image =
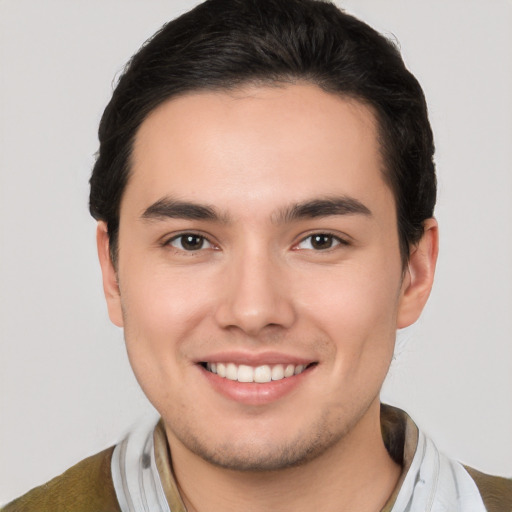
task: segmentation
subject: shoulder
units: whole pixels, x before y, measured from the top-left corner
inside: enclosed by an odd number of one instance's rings
[[[476,470],[470,467],[463,466],[475,483],[478,488],[488,512],[507,512],[512,511],[512,479],[489,475]]]
[[[76,512],[89,512],[93,510],[97,512],[120,512],[111,476],[111,460],[114,446],[97,454],[83,460],[69,469],[61,475],[42,485],[33,489],[21,497],[6,505],[0,512],[62,512],[72,510]]]

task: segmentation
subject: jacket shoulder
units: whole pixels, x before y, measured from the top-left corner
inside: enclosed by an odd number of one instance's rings
[[[512,511],[512,479],[485,474],[470,467],[464,466],[466,470],[474,481],[478,488],[488,512],[508,512]]]
[[[71,510],[75,512],[121,512],[116,496],[111,474],[111,460],[114,446],[97,454],[83,460],[69,469],[61,475],[42,485],[33,489],[26,494],[6,505],[0,512],[63,512]]]

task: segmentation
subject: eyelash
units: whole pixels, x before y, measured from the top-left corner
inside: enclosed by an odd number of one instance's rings
[[[169,246],[181,251],[191,253],[195,252],[199,252],[201,249],[205,249],[204,244],[206,243],[210,245],[209,249],[215,249],[216,246],[205,236],[198,233],[192,232],[185,232],[174,236],[165,242],[163,246]],[[195,249],[186,249],[183,245],[184,239],[187,237],[194,237],[201,240],[201,244],[200,248]],[[181,247],[176,247],[171,243],[179,240],[181,239]]]
[[[173,248],[184,252],[191,253],[198,252],[204,249],[216,249],[216,247],[206,236],[193,232],[185,232],[174,236],[165,242],[163,245],[173,247]],[[328,232],[318,232],[316,233],[312,233],[301,239],[298,243],[293,246],[293,250],[300,250],[299,246],[309,240],[310,247],[306,248],[306,250],[311,250],[315,252],[325,252],[333,249],[339,246],[348,246],[351,244],[346,240]],[[325,237],[331,245],[326,248],[315,248],[312,241],[315,237]],[[186,249],[183,244],[186,237],[199,239],[200,245],[198,248]],[[180,247],[173,246],[173,242],[181,240]],[[204,247],[205,243],[209,245],[209,247]]]
[[[337,247],[342,246],[348,246],[351,244],[347,240],[340,237],[329,232],[325,232],[321,231],[321,232],[312,233],[302,238],[299,243],[295,244],[294,247],[295,250],[300,250],[298,247],[309,239],[309,243],[310,247],[305,250],[311,250],[315,252],[325,252],[333,250]],[[330,242],[334,244],[329,247],[325,248],[315,249],[312,244],[313,237],[322,237],[329,238]]]

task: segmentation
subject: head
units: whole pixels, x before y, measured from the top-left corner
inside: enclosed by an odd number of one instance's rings
[[[100,150],[91,181],[91,212],[99,220],[98,245],[110,318],[124,329],[129,359],[142,388],[163,417],[174,458],[192,454],[209,463],[236,470],[274,470],[302,464],[325,455],[330,447],[374,450],[378,427],[378,395],[392,356],[396,329],[416,321],[430,291],[437,244],[432,216],[435,188],[432,158],[432,138],[421,88],[404,66],[396,49],[370,28],[327,3],[305,0],[210,0],[165,26],[135,55],[118,84],[100,125]]]
[[[406,68],[396,47],[366,24],[341,11],[331,3],[313,0],[209,0],[166,25],[147,42],[129,62],[102,117],[99,132],[100,147],[91,178],[90,211],[95,219],[105,221],[108,227],[112,259],[116,263],[120,205],[131,170],[131,156],[137,131],[150,112],[168,99],[194,91],[232,90],[247,84],[289,84],[307,82],[345,98],[353,98],[370,107],[376,116],[384,176],[394,195],[397,212],[397,226],[403,264],[407,264],[410,248],[422,237],[424,221],[433,216],[436,194],[436,181],[433,161],[434,145],[424,95],[418,82]]]

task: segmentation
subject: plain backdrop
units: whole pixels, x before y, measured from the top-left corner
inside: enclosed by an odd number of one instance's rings
[[[166,21],[195,5],[195,1],[145,0],[0,0],[0,504],[49,479],[79,460],[113,444],[139,419],[155,413],[140,391],[127,362],[121,331],[110,325],[104,303],[94,241],[95,224],[87,212],[88,180],[97,147],[96,129],[121,67],[146,39]],[[434,292],[420,323],[399,335],[396,357],[383,392],[383,399],[404,408],[447,454],[487,472],[512,476],[512,6],[511,0],[349,0],[338,3],[399,43],[407,64],[424,86],[436,138],[439,191],[437,214],[441,231],[441,252]]]

